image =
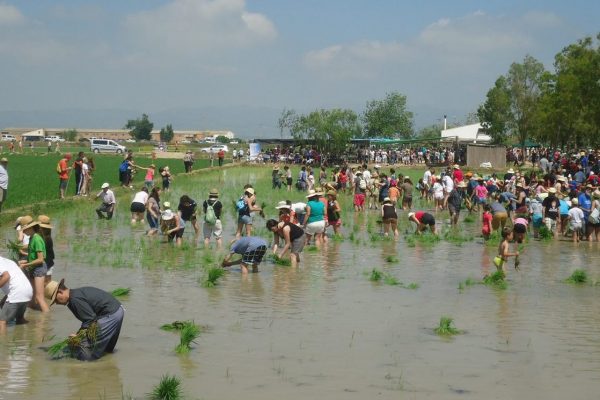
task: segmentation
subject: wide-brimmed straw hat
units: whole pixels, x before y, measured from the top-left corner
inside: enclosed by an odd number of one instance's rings
[[[209,197],[219,197],[219,193],[217,189],[216,188],[212,188],[214,189],[211,189],[209,193]]]
[[[322,196],[323,194],[323,193],[315,191],[316,190],[310,190],[306,198],[309,198],[318,196]]]
[[[280,169],[279,166],[274,166],[273,169],[273,171],[278,171]]]
[[[4,157],[3,156],[0,160],[0,163],[8,163],[8,159]]]
[[[454,164],[453,167],[454,169],[458,169],[461,167],[457,164]]]
[[[460,181],[462,182],[459,182],[457,186],[460,188],[466,188],[467,186],[467,185],[464,181]]]
[[[171,207],[171,206],[170,202],[166,201],[163,203],[163,207],[166,209],[170,209]]]
[[[256,194],[255,193],[254,189],[252,188],[249,188],[245,189],[245,192],[247,192],[251,194],[252,195]]]
[[[60,287],[64,285],[64,278],[59,282],[55,281],[51,281],[47,283],[44,289],[44,294],[45,298],[51,301],[49,306],[51,306],[55,303],[57,294]]]
[[[291,206],[286,203],[286,201],[279,201],[277,206],[274,208],[279,209],[291,209]]]
[[[50,217],[49,217],[45,215],[40,215],[39,217],[38,215],[38,220],[42,228],[52,229],[53,228],[51,224],[50,226]]]
[[[514,170],[511,168],[506,172],[509,173],[514,174]]]
[[[161,216],[162,220],[168,221],[174,218],[175,215],[171,209],[168,209],[164,211]]]
[[[415,212],[412,212],[408,213],[407,217],[410,218],[415,215]]]
[[[331,190],[328,190],[326,194],[329,195],[333,196],[337,196],[337,191],[333,189],[329,189]]]
[[[600,190],[596,189],[593,193],[594,194],[592,194],[594,198],[600,198]]]
[[[31,216],[27,215],[23,216],[21,216],[17,218],[15,228],[19,227],[20,226],[22,227],[27,225],[33,221],[33,219]]]
[[[41,223],[37,220],[35,220],[22,227],[23,230],[25,230],[37,225],[38,225]]]
[[[548,192],[551,193],[555,193],[557,192],[556,188],[552,187],[548,189]]]
[[[571,205],[579,205],[579,202],[577,198],[573,198],[572,200],[571,198]]]
[[[392,202],[390,198],[389,197],[385,197],[383,200],[383,203],[390,203]]]

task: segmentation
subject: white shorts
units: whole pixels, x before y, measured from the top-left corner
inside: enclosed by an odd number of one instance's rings
[[[323,219],[322,221],[318,221],[307,224],[305,231],[306,234],[310,235],[314,235],[319,233],[323,233],[325,229],[325,222]]]
[[[222,225],[221,220],[216,220],[215,224],[213,225],[207,224],[209,223],[204,222],[203,227],[203,234],[205,239],[210,239],[213,234],[216,239],[220,239],[222,236]]]

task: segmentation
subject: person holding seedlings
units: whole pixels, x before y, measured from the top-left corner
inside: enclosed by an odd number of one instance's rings
[[[168,166],[165,166],[162,171],[159,171],[161,176],[162,182],[162,190],[169,193],[171,180],[171,175],[170,170]]]
[[[146,235],[150,236],[155,235],[158,231],[159,227],[160,211],[160,193],[161,189],[158,187],[154,187],[151,192],[148,198],[146,205],[146,217],[150,228]]]
[[[139,221],[143,221],[144,215],[145,210],[146,212],[146,207],[149,196],[148,194],[148,190],[146,187],[142,187],[140,191],[135,194],[131,204],[130,209],[132,215],[131,219],[131,223],[134,224]]]
[[[488,240],[492,231],[492,222],[493,218],[491,213],[491,209],[490,205],[486,203],[487,204],[483,204],[482,225],[482,233],[484,240]]]
[[[526,218],[519,217],[514,220],[513,225],[513,231],[515,243],[516,242],[520,244],[523,242],[525,235],[527,232],[529,222]]]
[[[258,267],[267,250],[267,244],[265,240],[259,237],[246,236],[235,240],[231,246],[230,252],[221,263],[222,267],[227,267],[239,264],[241,264],[241,271],[245,276],[248,272],[248,266],[252,265],[252,272],[254,273],[258,272]],[[242,256],[241,259],[234,261],[230,261],[230,260],[234,254],[238,254]]]
[[[464,188],[466,187],[466,183],[464,181],[460,181],[455,185],[453,189],[449,194],[447,204],[451,219],[451,224],[454,228],[457,226],[464,195]]]
[[[266,228],[274,234],[274,244],[272,250],[275,255],[279,258],[282,258],[290,251],[291,266],[296,267],[300,261],[300,255],[306,243],[304,230],[300,227],[290,222],[279,222],[273,219],[269,219],[266,224]],[[280,239],[283,239],[285,244],[278,255],[277,253]]]
[[[314,235],[316,245],[322,244],[323,240],[323,235],[325,228],[325,222],[324,218],[325,214],[325,206],[319,199],[322,193],[311,190],[307,196],[308,200],[306,207],[306,214],[304,224],[304,228],[307,245]]]
[[[59,198],[64,199],[65,192],[67,187],[67,185],[69,178],[69,172],[72,168],[68,166],[68,164],[72,157],[70,153],[66,153],[62,159],[58,163],[57,167],[57,171],[59,178]]]
[[[559,200],[556,195],[557,190],[552,186],[548,191],[548,196],[542,201],[543,211],[542,209],[544,223],[546,227],[552,234],[554,236],[556,235],[557,221],[559,217],[559,207],[560,205]]]
[[[388,196],[383,201],[381,213],[384,232],[384,236],[388,237],[390,230],[394,233],[394,238],[397,239],[399,234],[398,231],[398,218],[396,209],[395,204]]]
[[[414,222],[417,227],[416,233],[420,234],[426,230],[428,226],[430,230],[434,236],[436,233],[435,220],[434,216],[428,213],[421,211],[417,211],[415,212],[410,212],[408,215],[409,222]]]
[[[0,288],[4,294],[3,298],[0,302],[0,335],[5,335],[7,324],[15,319],[16,324],[23,324],[28,322],[24,317],[27,307],[33,296],[33,290],[31,285],[26,276],[16,263],[3,257],[0,257]]]
[[[176,246],[180,246],[182,243],[182,237],[184,232],[185,226],[182,222],[180,216],[176,213],[175,213],[170,209],[170,205],[169,201],[164,203],[165,210],[162,214],[161,221],[161,225],[163,234],[167,235],[168,241],[169,242],[175,241]]]
[[[196,237],[199,235],[199,228],[197,222],[197,218],[196,214],[197,208],[197,203],[187,195],[185,194],[180,197],[178,208],[178,213],[182,224],[185,228],[186,223],[190,222],[194,230]]]
[[[253,216],[250,214],[255,211],[262,211],[262,209],[255,205],[256,201],[256,197],[254,189],[249,185],[246,184],[244,194],[236,203],[236,207],[238,214],[238,226],[236,232],[236,239],[240,238],[243,230],[245,226],[246,236],[250,236],[252,232]]]
[[[405,210],[410,210],[412,207],[412,196],[414,188],[414,186],[409,176],[405,176],[403,184],[401,186],[403,196],[402,201],[402,209]]]
[[[96,195],[96,198],[100,198],[102,202],[100,206],[96,210],[99,219],[103,219],[105,218],[109,220],[112,219],[116,203],[116,199],[112,190],[109,189],[109,184],[105,182],[101,187],[102,190]],[[107,213],[105,217],[103,213]]]
[[[340,234],[340,229],[342,222],[340,214],[341,212],[341,208],[337,199],[337,192],[334,190],[327,190],[327,221],[329,226],[332,226],[333,230],[336,235]]]
[[[144,180],[145,187],[147,188],[147,191],[151,191],[154,186],[155,164],[151,164],[150,166],[146,168],[146,167],[137,166],[137,168],[144,170],[146,170],[146,174]]]
[[[81,341],[77,347],[75,353],[76,358],[83,361],[91,361],[101,358],[104,354],[113,352],[119,337],[124,317],[124,310],[120,302],[110,294],[100,289],[93,287],[85,287],[70,289],[65,286],[63,278],[59,283],[53,281],[48,284],[48,290],[51,294],[51,304],[66,305],[73,314],[81,323],[78,335],[83,329],[87,330],[87,334],[82,336]],[[71,337],[78,334],[70,334]]]
[[[18,257],[18,260],[14,261],[26,260],[28,255],[28,246],[30,238],[29,235],[25,234],[22,228],[32,222],[33,222],[33,218],[28,215],[17,217],[15,228],[17,235],[17,242],[20,246]]]
[[[508,260],[508,257],[512,256],[517,257],[519,254],[518,250],[511,254],[509,251],[509,244],[513,237],[513,230],[507,226],[502,229],[502,240],[499,246],[498,250],[498,254],[493,260],[494,265],[496,266],[497,270],[506,273],[505,265]]]
[[[573,198],[571,201],[571,206],[568,212],[568,216],[569,226],[573,236],[573,242],[575,243],[579,242],[581,237],[583,234],[583,224],[585,220],[584,214],[583,210],[579,206],[579,202],[577,198]]]
[[[222,225],[221,220],[222,204],[219,200],[219,194],[218,189],[214,188],[210,190],[208,199],[203,202],[204,223],[203,228],[204,242],[206,247],[208,247],[211,237],[214,236],[218,247],[221,247],[222,241]]]
[[[40,215],[37,219],[39,222],[40,232],[44,240],[45,245],[46,249],[46,254],[45,261],[47,268],[45,279],[45,284],[51,281],[52,276],[54,268],[54,263],[55,255],[53,247],[53,240],[51,234],[52,227],[50,224],[50,218],[45,215]]]
[[[24,233],[30,236],[28,248],[28,255],[26,260],[20,260],[19,265],[27,274],[32,282],[34,297],[34,305],[36,302],[42,312],[48,312],[49,308],[44,299],[44,291],[45,279],[47,271],[47,267],[45,262],[46,252],[45,242],[41,234],[40,221],[33,221],[23,227]]]

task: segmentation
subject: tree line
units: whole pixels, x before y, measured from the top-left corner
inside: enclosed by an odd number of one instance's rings
[[[563,48],[554,58],[554,71],[547,71],[543,64],[528,54],[521,63],[513,63],[506,74],[497,78],[493,86],[487,93],[485,102],[478,108],[477,114],[484,129],[492,138],[495,143],[518,143],[524,147],[528,139],[552,146],[567,148],[577,148],[600,145],[600,33],[595,38],[587,37]]]

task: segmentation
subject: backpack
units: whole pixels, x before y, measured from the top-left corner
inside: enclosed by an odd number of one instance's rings
[[[119,170],[119,172],[126,172],[128,168],[128,163],[125,159],[120,165]]]
[[[214,202],[212,206],[207,200],[207,206],[205,216],[204,215],[204,220],[207,224],[211,225],[215,225],[216,221],[217,221],[217,217],[213,207]]]
[[[62,169],[60,163],[60,161],[59,161],[56,168],[56,171],[59,175],[62,174]]]
[[[600,210],[598,207],[599,205],[596,199],[595,204],[596,207],[595,207],[590,214],[588,218],[588,221],[593,224],[597,224],[600,223]]]
[[[247,203],[245,202],[243,197],[241,197],[236,203],[236,208],[238,212],[239,213],[244,212],[247,207]],[[207,210],[208,212],[208,209]]]
[[[359,187],[361,190],[365,190],[367,189],[367,185],[366,180],[361,178],[359,181]]]

